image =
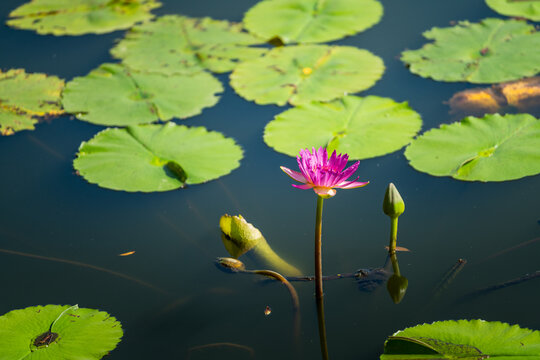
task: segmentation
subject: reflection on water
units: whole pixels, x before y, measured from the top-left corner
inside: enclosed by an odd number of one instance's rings
[[[0,313],[37,304],[73,304],[108,311],[121,321],[126,334],[109,359],[234,359],[320,359],[317,317],[312,281],[293,282],[303,311],[298,351],[291,331],[294,315],[289,294],[278,281],[260,281],[260,276],[232,276],[217,270],[213,263],[216,257],[225,255],[218,222],[224,213],[244,214],[264,235],[273,251],[308,276],[313,273],[313,195],[294,190],[278,166],[292,164],[295,160],[273,151],[262,142],[263,127],[284,109],[276,106],[261,106],[242,100],[227,85],[228,75],[218,76],[227,89],[219,103],[196,117],[180,121],[188,126],[204,126],[234,138],[246,151],[240,168],[222,179],[176,191],[157,194],[131,194],[103,189],[87,183],[75,174],[71,163],[81,141],[87,140],[103,128],[64,116],[36,126],[36,130],[0,138],[0,249],[88,264],[132,277],[166,291],[167,295],[110,273],[68,263],[0,253],[0,270],[3,275]],[[499,183],[465,182],[418,173],[408,165],[402,150],[383,157],[365,160],[360,165],[361,176],[371,184],[360,192],[338,193],[326,206],[323,246],[325,275],[344,274],[359,269],[379,269],[387,256],[388,220],[381,210],[381,196],[390,182],[395,183],[407,204],[407,212],[400,220],[399,243],[412,251],[399,254],[399,271],[409,279],[406,296],[396,306],[386,291],[361,292],[353,280],[325,281],[325,315],[330,359],[376,359],[381,353],[385,338],[399,329],[434,320],[469,318],[504,321],[540,330],[540,316],[534,316],[540,294],[536,278],[458,303],[454,300],[474,290],[537,272],[540,241],[520,244],[538,237],[538,192],[540,176]],[[463,83],[440,83],[412,75],[398,59],[401,50],[419,48],[425,41],[420,33],[434,26],[447,26],[451,20],[474,20],[498,16],[481,1],[438,2],[427,0],[400,2],[382,0],[385,10],[382,22],[365,32],[336,42],[368,49],[384,59],[386,71],[381,81],[361,95],[379,95],[407,102],[423,116],[423,131],[453,121],[447,101],[454,93],[473,87]],[[43,36],[2,26],[0,30],[1,69],[17,68],[57,75],[67,80],[86,74],[103,62],[114,62],[108,52],[124,32],[76,37]],[[156,14],[178,13],[238,21],[254,1],[166,1]],[[442,276],[461,257],[469,261],[440,297],[425,307]],[[23,0],[0,1],[1,22]],[[262,269],[257,258],[242,258],[247,269]],[[132,256],[118,257],[128,250],[136,252]],[[267,305],[273,310],[270,316],[263,315]],[[494,258],[485,257],[516,247]]]

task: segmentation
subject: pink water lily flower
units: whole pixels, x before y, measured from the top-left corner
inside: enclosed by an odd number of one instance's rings
[[[300,185],[293,184],[292,186],[301,189],[308,189],[312,188],[320,197],[327,198],[334,196],[336,192],[335,188],[348,189],[366,186],[370,182],[357,182],[358,178],[351,181],[347,180],[358,168],[360,161],[356,162],[345,170],[344,169],[348,161],[348,154],[343,154],[337,155],[335,149],[329,159],[326,148],[321,147],[316,151],[314,147],[311,152],[307,149],[302,149],[297,157],[300,172],[295,171],[282,166],[282,170],[293,179],[304,184]]]

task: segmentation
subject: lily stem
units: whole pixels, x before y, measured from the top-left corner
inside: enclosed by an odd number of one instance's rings
[[[315,229],[315,272],[316,294],[316,298],[320,343],[323,360],[329,360],[328,353],[326,334],[324,315],[323,290],[322,267],[322,223],[323,201],[325,199],[319,196],[317,198],[316,222]]]
[[[390,237],[389,250],[388,250],[390,255],[395,254],[396,250],[397,236],[398,222],[398,218],[397,216],[395,217],[391,217],[391,226]]]

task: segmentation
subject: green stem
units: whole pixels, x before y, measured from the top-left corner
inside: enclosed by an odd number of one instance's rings
[[[320,343],[323,360],[328,360],[328,352],[326,335],[324,315],[323,290],[322,269],[322,224],[323,198],[319,196],[317,198],[316,222],[315,229],[315,273],[316,293],[316,297]]]
[[[391,254],[390,257],[393,269],[394,274],[398,276],[401,276],[399,266],[397,259],[397,256],[395,252]]]
[[[322,224],[323,198],[319,196],[317,198],[316,222],[315,229],[315,266],[316,288],[316,296],[322,298],[323,298],[323,293],[322,270]]]
[[[389,253],[390,255],[395,254],[396,250],[397,236],[398,222],[398,218],[397,216],[395,217],[391,217],[391,229],[390,234]]]

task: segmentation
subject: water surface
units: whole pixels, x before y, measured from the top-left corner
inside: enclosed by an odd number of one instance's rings
[[[226,89],[218,105],[180,123],[215,130],[235,139],[246,151],[240,168],[218,180],[176,191],[147,194],[116,192],[89,184],[75,174],[71,164],[79,145],[104,128],[64,116],[37,126],[36,130],[0,138],[0,248],[78,261],[128,274],[164,290],[166,294],[127,280],[90,269],[57,262],[0,253],[0,271],[3,281],[0,313],[39,304],[73,304],[108,311],[121,321],[126,335],[109,359],[186,359],[189,348],[225,341],[253,348],[256,359],[320,358],[313,283],[297,283],[302,315],[300,350],[295,350],[292,334],[292,308],[286,290],[278,284],[261,285],[254,277],[221,273],[213,264],[214,257],[227,255],[220,239],[218,221],[222,213],[242,214],[259,228],[276,251],[307,274],[312,273],[313,231],[316,199],[313,192],[294,189],[289,178],[278,169],[280,165],[295,167],[295,160],[270,149],[262,141],[263,127],[284,108],[256,105],[239,98],[227,84],[228,74],[219,76]],[[413,251],[399,254],[401,273],[409,278],[408,292],[400,305],[393,304],[384,287],[372,293],[360,292],[351,278],[324,284],[329,351],[332,359],[377,359],[386,337],[401,328],[435,320],[478,318],[514,323],[540,330],[539,293],[538,279],[465,302],[455,301],[467,292],[539,270],[540,241],[485,261],[492,254],[540,236],[539,176],[501,183],[463,182],[419,173],[408,165],[402,151],[361,162],[359,176],[372,183],[362,189],[338,191],[337,196],[325,202],[323,233],[323,269],[327,275],[383,265],[388,236],[388,220],[380,208],[387,184],[394,181],[406,203],[406,211],[400,219],[399,244]],[[365,48],[383,58],[387,69],[382,79],[365,93],[406,101],[423,116],[423,131],[454,121],[445,102],[456,92],[473,86],[463,83],[441,83],[415,76],[398,60],[401,50],[419,48],[425,41],[420,33],[434,26],[449,26],[451,21],[499,17],[481,1],[458,0],[450,2],[419,0],[403,2],[383,0],[385,13],[381,22],[364,33],[334,43]],[[101,63],[114,61],[107,52],[125,32],[74,37],[45,36],[0,25],[0,67],[54,74],[67,80],[85,75]],[[254,2],[246,0],[224,1],[216,0],[168,1],[154,13],[202,16],[238,21]],[[431,301],[432,290],[442,276],[461,257],[469,262],[438,300]],[[191,359],[249,359],[246,350],[216,348],[192,352]],[[4,24],[9,12],[24,1],[4,0],[0,4],[0,21]],[[136,253],[126,258],[117,255],[134,249]],[[254,269],[258,263],[246,258],[247,265]],[[263,314],[266,306],[273,308],[270,317]]]

